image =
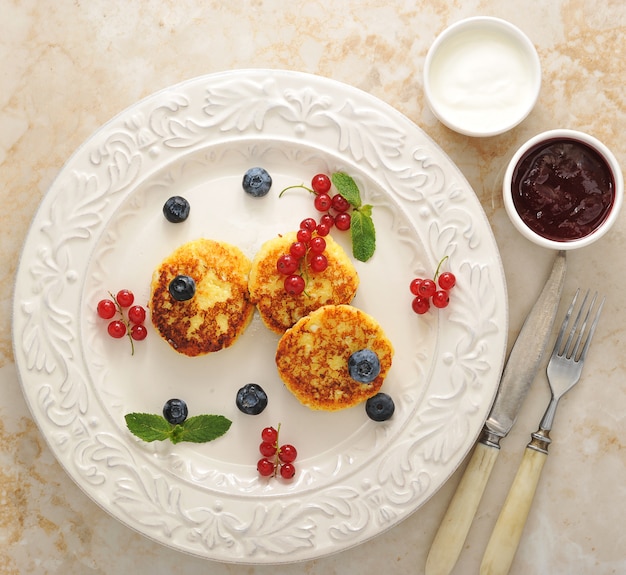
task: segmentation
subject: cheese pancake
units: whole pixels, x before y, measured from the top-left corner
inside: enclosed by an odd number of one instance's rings
[[[359,281],[358,275],[354,266],[344,249],[329,236],[325,236],[326,246],[324,253],[328,261],[328,267],[322,272],[309,272],[305,275],[306,285],[304,293],[297,295],[286,294],[284,287],[284,276],[277,271],[276,264],[281,255],[288,254],[291,244],[296,241],[296,232],[291,232],[266,241],[253,260],[250,274],[249,285],[251,299],[255,304],[264,323],[269,329],[281,335],[301,318],[323,305],[336,304],[349,304],[355,296]]]
[[[393,346],[376,320],[364,312],[350,305],[331,305],[322,307],[301,319],[281,337],[277,348],[276,361],[279,375],[287,387],[301,403],[315,410],[335,411],[357,405],[378,393],[391,366],[394,352]],[[349,372],[348,364],[351,354],[363,349],[369,349],[377,355],[380,363],[380,373],[369,383],[361,383],[352,378]]]
[[[198,356],[231,346],[243,332],[253,318],[254,306],[250,300],[248,289],[248,278],[251,262],[236,246],[208,239],[197,239],[181,246],[164,259],[152,275],[150,305],[152,324],[164,339],[179,353],[189,356]],[[196,288],[194,296],[185,301],[177,301],[169,293],[169,284],[178,275],[189,276],[194,280]]]

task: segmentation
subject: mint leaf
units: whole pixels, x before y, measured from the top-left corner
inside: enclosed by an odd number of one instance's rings
[[[364,215],[371,218],[373,209],[372,205],[367,204],[362,206],[361,206],[358,211],[362,213]]]
[[[351,218],[351,224],[350,228],[351,234],[353,254],[357,260],[364,262],[371,258],[375,250],[376,241],[374,224],[371,216],[372,206],[366,205],[360,210],[353,210]]]
[[[199,415],[188,418],[179,426],[182,430],[180,437],[175,440],[173,436],[172,442],[185,441],[199,443],[211,441],[225,434],[230,428],[232,422],[224,416],[218,415]]]
[[[229,429],[232,422],[224,416],[218,415],[199,415],[188,418],[182,424],[172,425],[162,415],[143,413],[130,413],[125,416],[127,427],[134,435],[147,442],[170,439],[174,444],[184,441],[199,443],[211,441],[225,434]]]
[[[130,413],[125,416],[126,423],[128,428],[134,435],[147,442],[151,442],[157,440],[164,440],[169,438],[172,433],[172,426],[162,416],[153,414],[141,413]]]
[[[361,207],[361,198],[359,189],[352,177],[345,173],[341,172],[336,172],[331,175],[331,180],[337,189],[338,192],[350,203],[352,207],[357,208]]]

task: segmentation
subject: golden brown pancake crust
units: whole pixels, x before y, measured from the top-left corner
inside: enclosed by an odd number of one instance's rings
[[[154,272],[151,285],[151,297],[149,305],[153,325],[165,340],[179,353],[189,356],[197,356],[223,349],[232,345],[249,324],[252,318],[254,307],[250,300],[248,289],[248,278],[251,262],[236,246],[208,239],[199,239],[184,244],[168,255]],[[192,277],[196,283],[196,294],[189,300],[180,302],[173,299],[168,290],[170,281],[178,275],[186,275]]]
[[[359,404],[378,392],[391,366],[394,351],[391,343],[376,320],[361,310],[349,305],[331,305],[322,307],[301,319],[282,336],[277,347],[276,362],[279,374],[287,387],[304,405],[317,410],[335,411]],[[381,371],[377,378],[367,384],[357,382],[349,376],[348,361],[353,352],[367,348],[377,353],[381,366]]]
[[[324,305],[350,303],[354,297],[359,283],[358,275],[354,266],[342,247],[329,236],[325,236],[326,244],[325,254],[329,262],[326,271],[308,274],[305,293],[296,296],[287,294],[284,289],[284,276],[278,273],[276,266],[277,261],[280,256],[289,252],[289,248],[296,239],[296,232],[290,232],[265,242],[253,260],[250,275],[249,286],[251,299],[256,305],[262,320],[269,329],[281,335],[301,318]]]

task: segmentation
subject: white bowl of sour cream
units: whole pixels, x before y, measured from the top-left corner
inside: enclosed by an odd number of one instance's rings
[[[524,120],[535,105],[541,86],[541,64],[535,47],[522,31],[507,21],[492,17],[473,17],[458,22],[445,29],[437,38],[427,53],[424,69],[424,89],[427,102],[434,115],[449,128],[462,134],[479,137],[492,136],[506,132]]]

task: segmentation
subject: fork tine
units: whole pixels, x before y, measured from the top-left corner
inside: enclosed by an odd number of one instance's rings
[[[566,354],[567,359],[573,358],[576,360],[578,354],[578,350],[584,334],[591,311],[595,303],[597,296],[597,291],[593,297],[584,317],[582,324],[578,332],[578,336],[574,345]],[[589,294],[589,289],[586,293],[580,308],[568,342],[571,341],[577,328],[578,323],[583,313]]]
[[[561,355],[561,347],[564,336],[576,302],[580,291],[578,288],[567,311],[564,319],[562,323],[554,346],[553,355]]]
[[[605,301],[606,297],[603,297],[599,305],[594,319],[589,330],[588,334],[581,353],[578,361],[584,361],[593,336],[595,332]],[[590,313],[594,303],[596,299],[596,294],[590,307],[588,314]]]
[[[563,349],[563,353],[568,359],[571,358],[574,353],[572,350],[571,344],[577,330],[578,326],[580,320],[585,307],[586,302],[590,291],[587,291],[584,297],[575,319],[568,338],[566,343]],[[586,318],[581,329],[581,334],[584,329]],[[577,346],[580,341],[580,335],[576,345]],[[578,296],[578,289],[577,294]]]

